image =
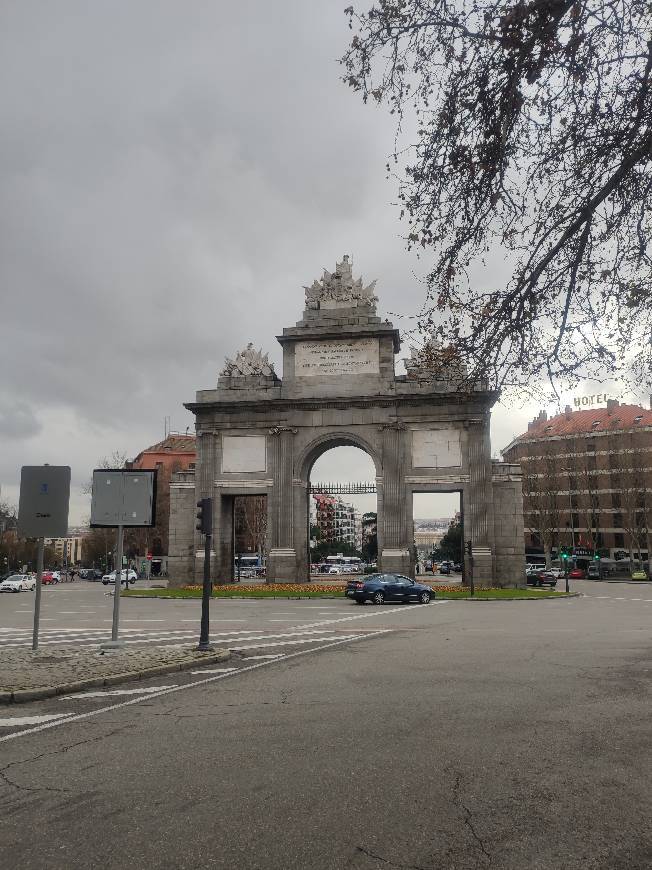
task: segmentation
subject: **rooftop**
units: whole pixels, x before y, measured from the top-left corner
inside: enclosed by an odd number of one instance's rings
[[[179,453],[196,453],[196,436],[192,434],[170,433],[164,440],[144,449],[139,455],[150,453],[174,452]]]
[[[576,435],[584,435],[602,432],[627,430],[652,426],[652,411],[637,405],[620,404],[611,400],[608,407],[594,408],[572,412],[568,406],[565,412],[550,418],[543,412],[528,425],[528,431],[515,438],[510,446],[518,442]]]

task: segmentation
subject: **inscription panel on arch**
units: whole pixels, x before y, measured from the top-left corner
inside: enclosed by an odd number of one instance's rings
[[[460,467],[462,463],[460,434],[459,430],[452,428],[429,429],[412,430],[412,467],[417,468],[433,468]]]
[[[266,436],[222,436],[222,473],[241,473],[262,472],[266,471],[267,464],[266,457]]]
[[[338,339],[319,341],[309,341],[297,342],[295,350],[295,377],[310,377],[328,375],[346,375],[379,374],[379,342],[377,338],[364,338],[360,339]]]

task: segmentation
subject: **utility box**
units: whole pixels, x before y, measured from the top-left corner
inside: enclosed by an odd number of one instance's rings
[[[69,466],[22,466],[21,473],[18,524],[19,529],[25,537],[65,537],[68,533],[68,523],[71,471]]]
[[[97,469],[93,473],[91,513],[90,527],[150,527],[155,525],[156,485],[156,470],[136,471]]]

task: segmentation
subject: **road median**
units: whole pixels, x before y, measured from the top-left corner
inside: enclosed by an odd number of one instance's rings
[[[230,657],[230,650],[216,649],[210,652],[201,652],[193,647],[148,646],[140,648],[130,647],[107,651],[81,646],[50,646],[35,652],[28,648],[4,648],[2,654],[2,682],[0,686],[0,704],[22,703],[79,692],[92,688],[101,688],[189,669],[197,666],[227,661]]]

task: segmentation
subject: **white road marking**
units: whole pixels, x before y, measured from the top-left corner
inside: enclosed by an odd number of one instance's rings
[[[264,643],[254,644],[247,646],[231,646],[230,649],[234,651],[241,651],[249,649],[269,648],[274,647],[290,645],[295,645],[318,642],[318,641],[331,639],[329,638],[316,638],[312,637],[303,639],[279,641],[272,643]],[[349,635],[341,639],[353,639],[358,637],[360,635]]]
[[[211,617],[210,623],[217,622],[237,622],[239,623],[246,622],[249,621],[245,619],[241,619],[219,618]],[[186,623],[193,623],[197,624],[199,622],[199,618],[194,619],[183,619],[179,622]]]
[[[24,726],[29,725],[34,725],[58,719],[67,714],[43,714],[29,716],[0,718],[0,727]]]
[[[189,672],[193,675],[213,674],[226,673],[232,672],[238,670],[237,668],[224,668],[210,669],[206,668],[208,669],[196,670]]]
[[[200,680],[157,691],[148,695],[142,695],[135,698],[83,713],[77,714],[63,715],[56,720],[38,725],[34,727],[0,737],[0,743],[41,732],[69,722],[79,721],[94,717],[104,713],[134,705],[153,698],[171,694],[232,677],[234,675],[276,664],[277,660],[263,661],[226,673],[219,674]],[[342,638],[315,648],[289,653],[282,657],[281,661],[299,657],[335,647],[350,641],[350,638]],[[381,629],[372,633],[356,636],[352,640],[358,640],[390,633],[390,629]]]
[[[120,623],[129,622],[147,623],[154,622],[158,623],[166,621],[165,619],[159,618],[150,618],[144,619],[131,618],[127,619],[122,619]]]
[[[80,615],[81,611],[59,611],[58,610],[57,615]]]
[[[243,657],[243,661],[273,659],[281,657],[284,654],[279,653],[277,654],[269,654]]]
[[[78,693],[60,697],[59,700],[69,700],[86,699],[109,696],[140,695],[150,695],[162,689],[169,689],[176,688],[178,684],[172,684],[172,685],[147,688],[104,690]]]

